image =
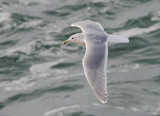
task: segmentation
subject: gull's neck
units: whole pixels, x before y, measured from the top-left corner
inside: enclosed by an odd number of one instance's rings
[[[86,36],[82,33],[78,33],[76,34],[77,38],[76,36],[76,42],[75,43],[80,46],[85,46],[84,37]]]

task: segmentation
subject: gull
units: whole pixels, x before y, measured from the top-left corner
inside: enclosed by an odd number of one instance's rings
[[[63,44],[70,43],[68,42],[74,43],[81,46],[85,46],[86,47],[86,51],[82,61],[83,66],[86,78],[92,90],[95,95],[104,105],[105,102],[106,104],[108,99],[107,88],[107,75],[106,71],[107,69],[108,49],[108,43],[128,43],[129,41],[130,40],[126,37],[123,37],[123,36],[107,34],[104,30],[101,24],[97,22],[94,22],[90,20],[86,20],[82,21],[71,24],[71,26],[78,27],[83,31],[80,33],[75,34],[69,37],[69,39],[64,41]]]

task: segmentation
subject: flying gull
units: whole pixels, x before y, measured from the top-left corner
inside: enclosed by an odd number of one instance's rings
[[[67,40],[62,43],[65,44],[69,42],[74,43],[81,46],[85,46],[86,47],[86,51],[82,62],[86,78],[91,88],[96,96],[102,103],[106,103],[108,98],[107,97],[107,76],[106,71],[107,67],[108,49],[108,43],[128,43],[129,41],[130,40],[126,37],[124,37],[117,35],[111,35],[106,33],[103,28],[98,22],[94,22],[90,20],[86,20],[82,21],[71,24],[71,26],[79,27],[82,31],[82,33],[78,33],[73,35]]]

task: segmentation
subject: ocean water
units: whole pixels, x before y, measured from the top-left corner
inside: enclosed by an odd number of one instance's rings
[[[0,116],[160,116],[160,6],[160,0],[1,0],[0,3]],[[63,41],[73,34],[82,31],[78,28],[69,27],[71,23],[83,20],[88,19],[101,23],[107,33],[124,35],[129,37],[130,43],[128,44],[115,44],[109,45],[109,53],[107,74],[108,76],[108,101],[106,105],[99,102],[91,90],[86,80],[81,62],[85,51],[85,48],[72,44],[61,45]]]

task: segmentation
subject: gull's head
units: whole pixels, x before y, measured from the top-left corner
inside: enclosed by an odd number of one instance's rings
[[[76,34],[73,35],[69,37],[69,39],[64,41],[63,44],[69,43],[69,42],[73,43],[77,43],[76,42],[78,39],[78,35]]]
[[[84,34],[80,33],[76,33],[78,34],[75,34],[69,37],[70,38],[66,40],[62,43],[65,44],[70,42],[71,43],[75,43],[79,45],[83,44],[84,44]],[[83,46],[84,45],[82,45],[82,46]]]

